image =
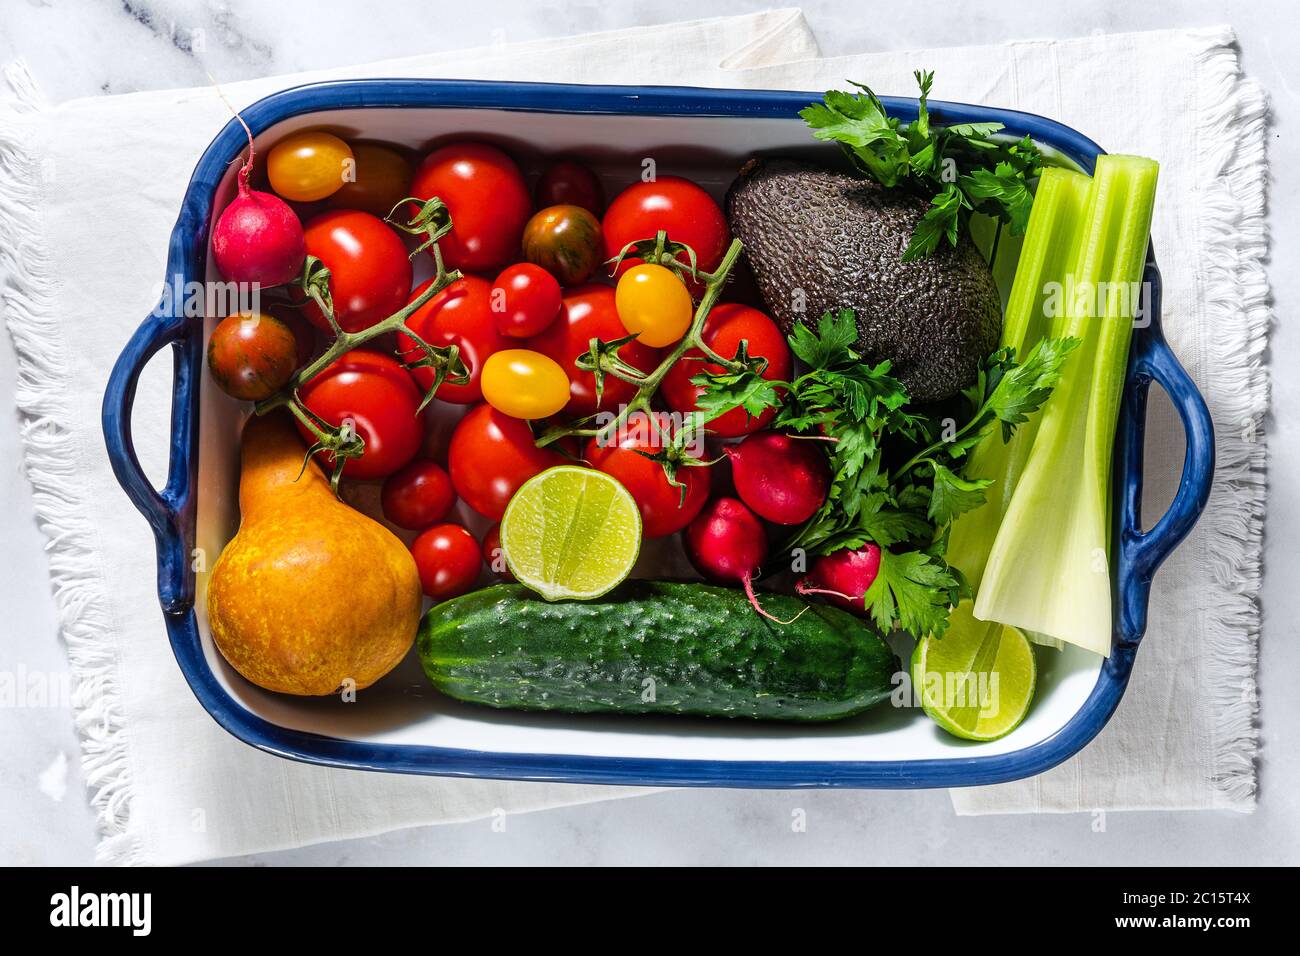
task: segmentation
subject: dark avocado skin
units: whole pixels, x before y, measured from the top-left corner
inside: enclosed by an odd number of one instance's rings
[[[860,350],[869,361],[891,360],[893,374],[903,382],[915,402],[931,402],[949,397],[975,382],[980,361],[997,347],[1001,326],[1001,300],[986,262],[965,234],[955,248],[943,243],[931,257],[909,262],[900,260],[916,224],[929,206],[926,201],[901,189],[887,189],[875,183],[812,164],[776,159],[751,161],[741,171],[727,198],[727,215],[734,235],[741,240],[761,293],[773,317],[787,334],[801,318],[813,323],[826,311],[853,307],[857,316]]]

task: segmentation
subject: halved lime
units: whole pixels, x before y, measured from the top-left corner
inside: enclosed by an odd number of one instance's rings
[[[523,484],[509,502],[500,526],[501,549],[507,564],[516,579],[549,600],[597,598],[626,579],[639,554],[642,531],[640,510],[628,490],[614,478],[589,468],[561,464],[540,473]]]
[[[912,682],[926,714],[947,732],[967,740],[990,741],[1010,733],[1023,720],[1032,702],[1037,678],[1033,649],[1023,632],[1012,626],[975,619],[969,599],[952,610],[949,626],[941,637],[927,637],[918,641],[911,659]]]

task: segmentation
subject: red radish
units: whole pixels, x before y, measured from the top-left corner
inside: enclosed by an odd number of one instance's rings
[[[687,554],[693,565],[703,576],[718,583],[743,585],[751,604],[759,614],[778,623],[787,624],[792,621],[781,621],[762,608],[753,587],[753,578],[768,555],[768,545],[765,530],[759,518],[739,500],[727,496],[711,500],[685,530],[685,541]]]
[[[814,515],[826,500],[831,478],[826,455],[815,440],[799,438],[776,432],[757,432],[725,450],[731,460],[733,479],[739,497],[760,516],[777,524],[788,525],[800,524]]]
[[[236,117],[249,137],[248,158],[237,174],[238,192],[236,197],[222,212],[213,228],[212,249],[217,268],[226,280],[243,283],[254,283],[268,287],[281,285],[291,281],[299,274],[306,256],[306,247],[303,227],[297,216],[287,203],[272,194],[250,189],[249,178],[254,162],[254,146],[251,132],[236,112]]]
[[[869,543],[856,550],[844,550],[816,558],[807,574],[796,584],[796,592],[802,595],[813,594],[825,596],[831,603],[858,614],[865,614],[864,596],[878,574],[881,555],[880,547],[873,543]]]

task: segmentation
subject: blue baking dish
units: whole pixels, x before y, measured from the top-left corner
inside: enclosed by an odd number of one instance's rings
[[[1193,527],[1207,500],[1214,464],[1212,424],[1205,403],[1163,338],[1160,327],[1160,277],[1152,254],[1145,275],[1153,293],[1133,340],[1115,453],[1114,644],[1106,659],[1068,648],[1045,670],[1040,698],[1026,723],[1001,741],[977,745],[948,738],[916,715],[882,712],[814,730],[732,721],[578,718],[547,714],[513,714],[459,704],[434,695],[410,663],[368,691],[359,705],[281,697],[254,688],[225,666],[206,632],[201,574],[193,572],[195,549],[219,550],[236,526],[234,449],[240,414],[204,378],[205,320],[185,317],[181,302],[160,308],[144,320],[119,357],[106,387],[102,424],[115,474],[154,532],[157,544],[159,601],[176,658],[197,699],[222,727],[245,742],[276,755],[329,766],[420,774],[655,786],[912,788],[988,784],[1038,774],[1081,750],[1104,726],[1123,695],[1145,628],[1149,590],[1155,570]],[[685,172],[719,191],[744,156],[756,151],[816,151],[796,114],[816,93],[536,84],[401,79],[318,83],[278,93],[250,107],[242,114],[263,147],[293,129],[325,125],[355,136],[419,144],[452,134],[494,140],[516,151],[579,152],[598,165],[654,152],[664,172]],[[168,276],[186,283],[209,277],[208,231],[215,212],[233,192],[233,161],[245,147],[244,131],[232,120],[205,151],[188,187],[169,246]],[[1145,532],[1139,520],[1147,391],[1154,380],[1170,395],[1187,435],[1182,480],[1167,512]],[[130,415],[138,376],[149,360],[168,344],[175,352],[169,475],[161,491],[146,480],[134,451]],[[1090,172],[1101,149],[1077,131],[1036,115],[959,104],[931,103],[937,123],[996,120],[1017,138],[1027,134],[1062,161]],[[885,97],[886,108],[906,120],[916,117],[916,100]]]

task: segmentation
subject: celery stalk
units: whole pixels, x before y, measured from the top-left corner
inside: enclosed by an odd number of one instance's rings
[[[1155,161],[1131,156],[1104,156],[1099,158],[1089,192],[1071,285],[1063,291],[1064,311],[1054,320],[1052,333],[1074,336],[1082,343],[1068,358],[1060,381],[1045,405],[1023,471],[994,540],[975,601],[974,616],[1019,627],[1108,655],[1112,636],[1111,589],[1109,573],[1111,464],[1113,443],[1135,313],[1138,308],[1158,170]]]
[[[1019,359],[1051,330],[1052,318],[1049,314],[1061,301],[1050,292],[1068,287],[1083,231],[1082,222],[1091,182],[1088,176],[1064,169],[1048,168],[1041,175],[1006,307],[1000,345],[1014,348]],[[952,526],[946,560],[961,571],[973,589],[978,590],[990,549],[1008,507],[1033,442],[1040,416],[1035,414],[1014,432],[1010,441],[1004,443],[1000,429],[993,430],[971,453],[963,475],[969,479],[991,478],[985,505],[959,517]]]

